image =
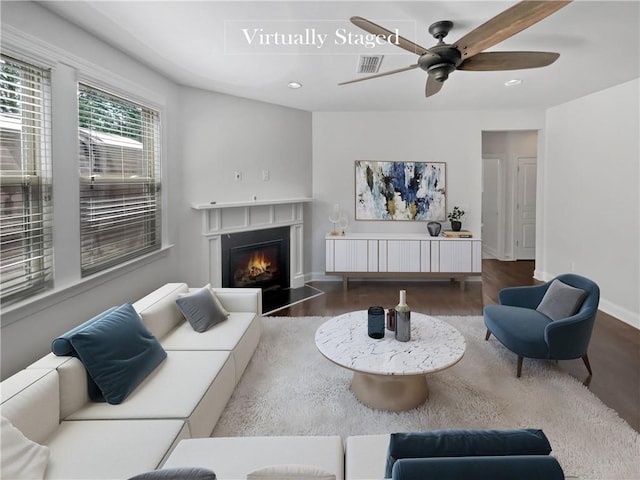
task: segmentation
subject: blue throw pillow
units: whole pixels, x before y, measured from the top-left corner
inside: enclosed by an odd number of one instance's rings
[[[399,433],[391,434],[386,463],[385,478],[391,478],[393,466],[396,461],[403,458],[457,457],[470,456],[523,455],[548,455],[552,450],[549,442],[542,430],[532,429],[515,429],[513,430],[438,430],[425,432]]]
[[[119,404],[166,358],[167,354],[153,335],[143,323],[131,304],[124,304],[71,336],[70,341],[79,358],[83,363],[88,373],[97,386],[104,400],[111,404]],[[98,398],[91,398],[95,401],[102,400]]]
[[[70,337],[76,333],[83,330],[99,319],[107,315],[119,307],[112,307],[105,311],[68,331],[57,338],[53,340],[51,347],[52,353],[58,356],[77,356],[70,341]]]
[[[202,333],[209,329],[210,327],[227,319],[230,313],[226,311],[211,289],[209,283],[203,287],[191,293],[179,295],[176,301],[178,307],[192,327],[197,333]]]
[[[559,463],[554,457],[546,455],[511,455],[505,456],[442,457],[438,458],[400,459],[393,465],[392,480],[462,479],[467,480],[514,480],[564,480],[565,476]]]

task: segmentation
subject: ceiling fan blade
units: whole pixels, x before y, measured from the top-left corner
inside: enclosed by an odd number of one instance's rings
[[[374,35],[380,35],[385,38],[388,42],[398,46],[410,52],[418,55],[422,55],[430,51],[429,50],[399,35],[397,37],[397,43],[389,41],[389,37],[392,36],[395,40],[396,33],[391,31],[368,20],[357,16],[355,16],[350,19],[352,23],[365,31]]]
[[[432,75],[429,75],[427,79],[425,93],[426,97],[430,97],[430,96],[434,95],[440,91],[442,87],[444,82],[437,81]]]
[[[541,1],[523,1],[507,9],[473,30],[453,44],[459,49],[463,56],[463,60],[471,57],[490,47],[499,43],[538,22],[570,3],[572,0],[545,0]]]
[[[522,52],[481,52],[466,60],[462,64],[458,66],[458,70],[477,71],[495,71],[514,70],[544,67],[549,65],[559,58],[559,54],[550,52]]]
[[[417,68],[420,65],[414,64],[407,67],[404,67],[377,74],[364,77],[348,81],[342,82],[338,84],[339,86],[371,79],[389,75],[406,71]]]

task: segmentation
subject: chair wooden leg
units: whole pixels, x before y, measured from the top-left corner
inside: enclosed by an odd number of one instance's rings
[[[592,371],[589,360],[587,355],[585,354],[582,358],[583,361],[589,373],[589,375],[592,375]]]
[[[489,329],[487,329],[485,337],[485,341],[488,341],[489,337],[490,337],[491,333]]]
[[[517,377],[520,378],[521,376],[522,367],[523,361],[523,357],[519,355],[518,354],[517,363]]]

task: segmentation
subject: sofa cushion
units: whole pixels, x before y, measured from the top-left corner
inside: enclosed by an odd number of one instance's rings
[[[156,470],[143,473],[130,478],[129,480],[216,480],[216,475],[212,470],[195,467],[185,467],[183,468]]]
[[[63,420],[69,415],[82,407],[90,401],[88,384],[90,379],[84,366],[78,357],[66,356],[57,356],[52,353],[49,353],[32,364],[27,367],[28,371],[47,369],[57,372],[59,383],[60,402],[59,407],[59,419]]]
[[[94,317],[66,332],[53,340],[51,347],[52,353],[59,356],[72,356],[76,354],[71,344],[70,339],[74,334],[86,328],[99,319],[109,314],[119,307],[114,306]]]
[[[163,348],[168,351],[179,350],[224,350],[232,352],[235,364],[237,383],[252,357],[261,335],[261,318],[254,313],[248,312],[231,312],[227,321],[215,325],[205,332],[199,334],[194,332],[188,322],[184,322],[164,337],[161,341]]]
[[[337,436],[253,436],[249,437],[218,437],[184,440],[179,444],[166,461],[163,468],[170,468],[190,466],[198,466],[214,470],[220,479],[245,479],[248,473],[268,465],[294,463],[314,466],[335,475],[338,480],[344,479],[344,450],[342,437]]]
[[[188,438],[188,429],[183,420],[163,420],[150,419],[146,420],[111,420],[63,421],[47,443],[52,454],[46,473],[46,478],[71,480],[106,479],[124,479],[139,473],[159,468],[173,448],[183,439]]]
[[[22,370],[3,381],[0,390],[2,404],[0,408],[2,416],[6,418],[28,438],[36,443],[45,444],[50,435],[57,429],[60,420],[59,413],[60,409],[59,396],[59,376],[55,370],[44,369]]]
[[[110,404],[120,404],[166,357],[166,353],[157,340],[145,326],[131,304],[124,304],[119,308],[97,320],[85,328],[73,334],[70,339],[72,345],[91,377],[98,387],[104,400]],[[97,401],[103,400],[98,396],[91,399]]]
[[[345,477],[352,480],[382,479],[384,476],[388,446],[389,444],[390,434],[371,434],[367,435],[357,435],[347,437],[345,441],[345,449],[348,453],[345,459]]]
[[[209,436],[235,387],[234,366],[229,351],[170,351],[164,361],[119,405],[111,405],[103,403],[90,403],[68,416],[66,420],[111,419],[182,419],[188,422],[191,437]]]
[[[207,331],[210,327],[227,319],[229,312],[224,309],[220,302],[212,291],[210,284],[208,284],[194,292],[184,294],[180,294],[176,300],[178,307],[193,329],[197,332],[201,333]]]
[[[576,288],[556,279],[550,285],[536,310],[542,313],[553,320],[558,320],[572,316],[576,313],[582,304],[587,294],[584,290]]]
[[[184,322],[164,337],[160,342],[165,350],[234,350],[256,317],[255,313],[231,312],[227,321],[215,325],[206,331],[200,334],[194,334],[193,329],[188,322]]]
[[[391,434],[387,455],[385,478],[391,478],[393,465],[398,459],[408,458],[451,457],[504,455],[548,455],[551,451],[551,447],[542,430],[528,429],[516,429],[512,430],[438,430],[423,432],[399,433]]]
[[[155,336],[160,340],[169,332],[185,320],[175,301],[180,294],[190,292],[186,283],[167,283],[134,303],[133,305],[135,309],[140,315],[144,323]]]
[[[45,446],[40,445],[24,436],[22,432],[12,425],[3,415],[0,419],[0,444],[2,447],[2,455],[0,455],[0,478],[15,480],[24,479],[30,480],[43,478],[47,465],[49,457],[49,448]]]
[[[247,474],[247,480],[309,480],[313,479],[324,480],[335,480],[336,476],[322,469],[311,465],[295,464],[281,464],[279,465],[271,465],[257,469]]]

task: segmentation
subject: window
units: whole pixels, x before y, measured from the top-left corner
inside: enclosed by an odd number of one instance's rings
[[[0,295],[3,305],[23,299],[52,285],[53,271],[50,136],[50,83],[48,71],[2,55],[0,66]]]
[[[80,83],[78,96],[79,110],[79,148],[81,239],[81,267],[83,277],[160,248],[161,241],[159,115],[156,111]]]

